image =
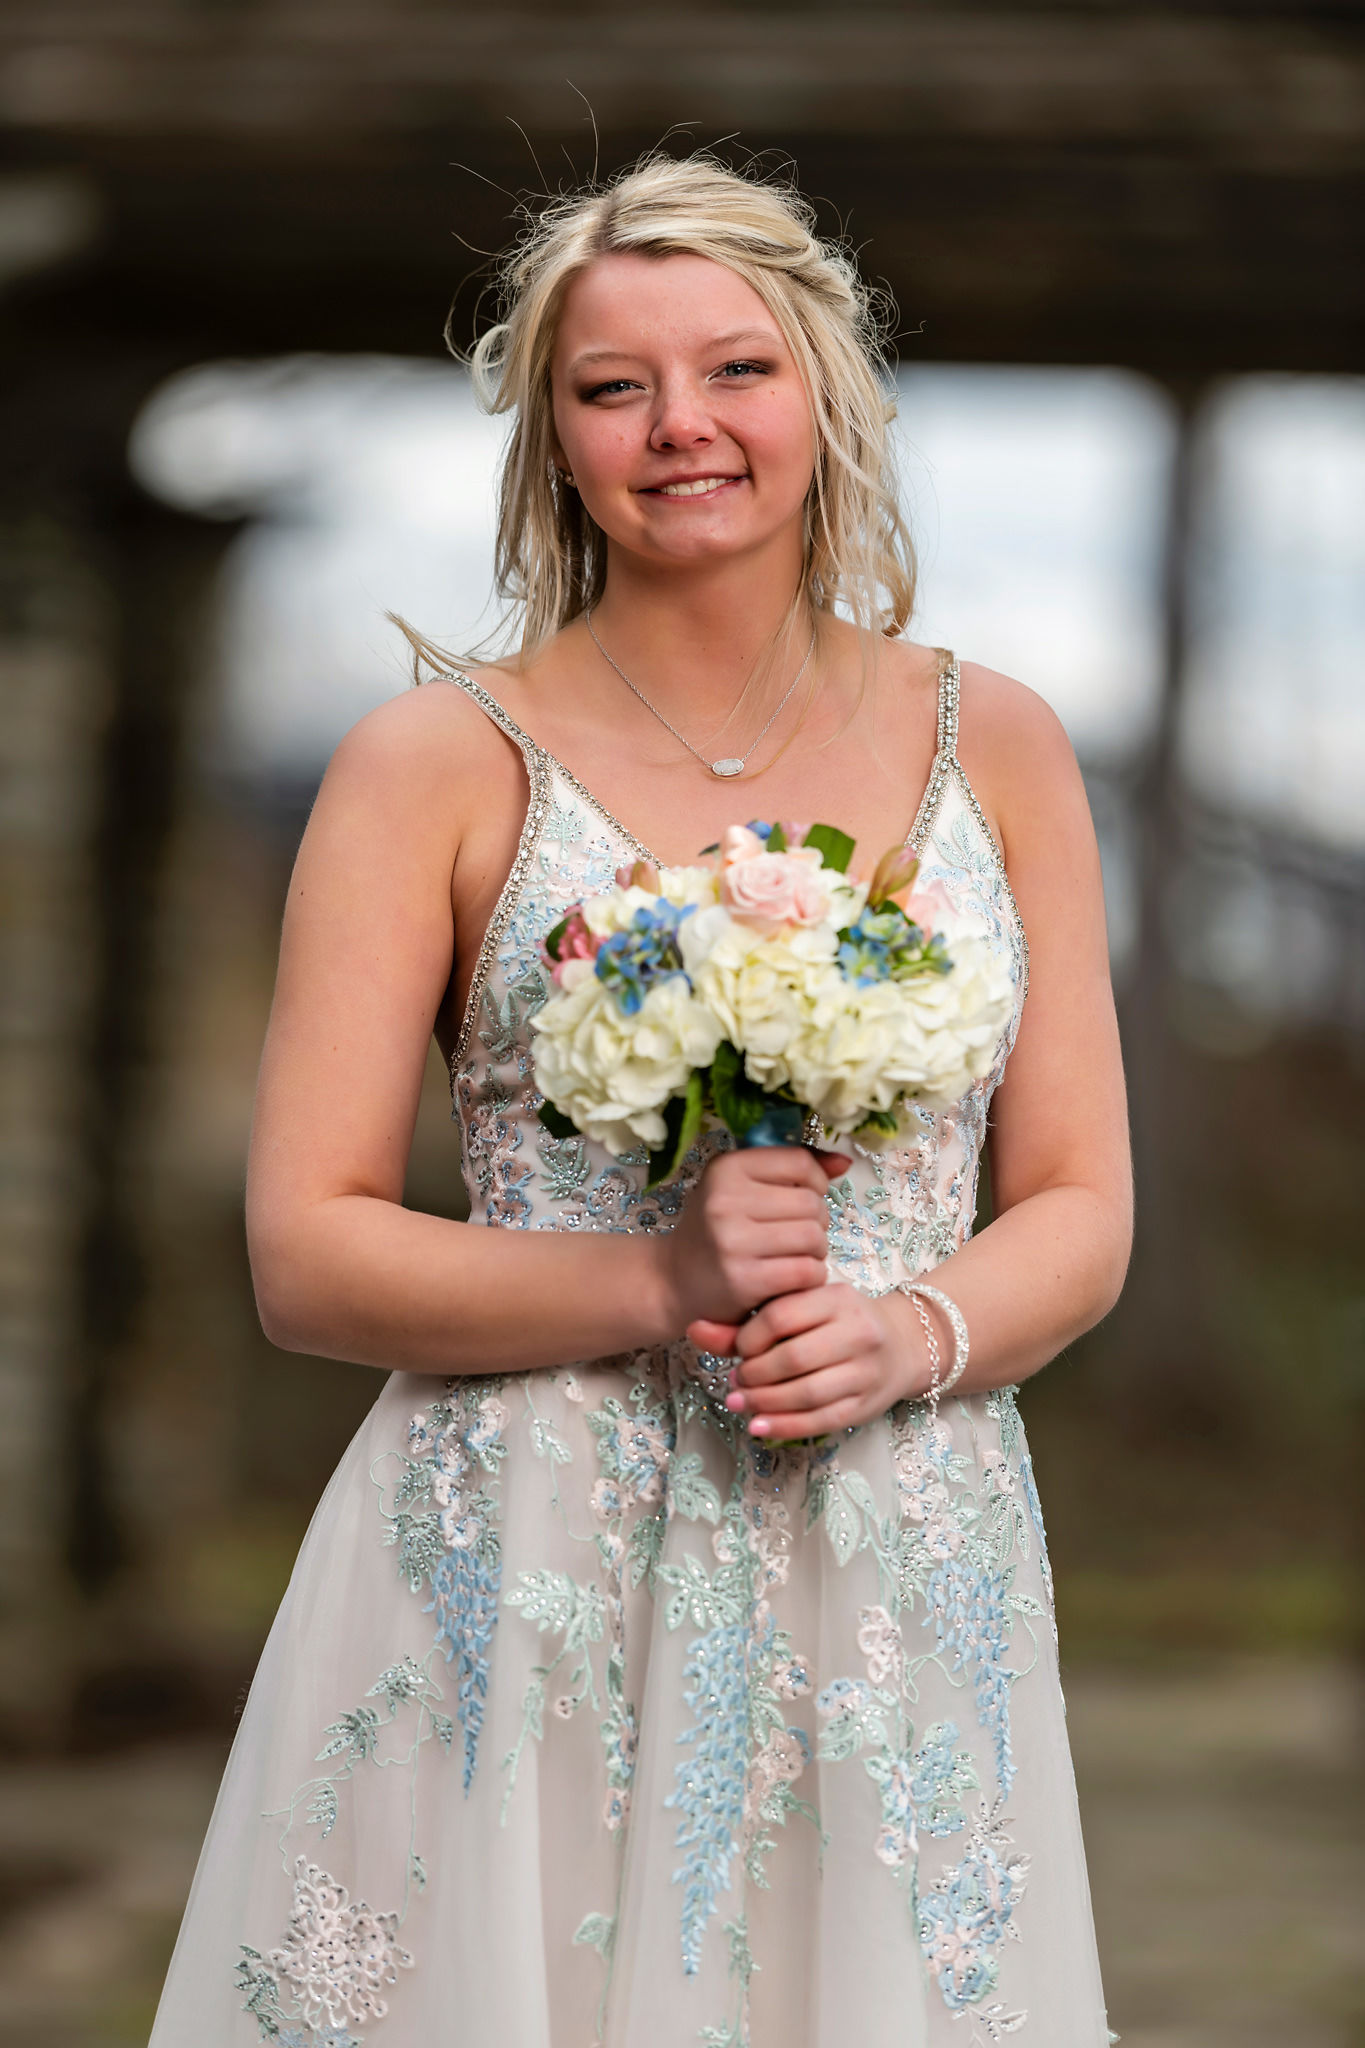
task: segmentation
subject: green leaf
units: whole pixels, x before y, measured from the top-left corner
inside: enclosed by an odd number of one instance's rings
[[[769,834],[766,844],[766,850],[771,853],[786,852],[788,844],[786,835],[780,823],[774,823]]]
[[[692,1452],[674,1457],[669,1467],[668,1486],[674,1512],[685,1519],[696,1520],[703,1519],[712,1524],[718,1524],[721,1516],[721,1502],[718,1488],[702,1473],[702,1459],[700,1453]]]
[[[855,1138],[868,1134],[874,1134],[894,1137],[899,1129],[899,1123],[896,1115],[888,1111],[873,1110],[869,1112],[854,1133]]]
[[[841,1482],[847,1497],[854,1506],[875,1519],[876,1513],[876,1502],[871,1485],[863,1473],[853,1468],[841,1474]]]
[[[571,1120],[548,1100],[543,1100],[537,1112],[539,1121],[554,1139],[563,1140],[579,1135],[576,1127]]]
[[[755,1125],[770,1105],[766,1093],[750,1081],[744,1069],[743,1056],[728,1039],[718,1047],[709,1073],[712,1098],[718,1116],[736,1138],[740,1138]]]
[[[550,958],[557,961],[559,957],[558,948],[566,930],[570,917],[567,915],[554,925],[544,938],[543,944]]]
[[[848,1564],[858,1544],[859,1526],[857,1515],[837,1483],[831,1487],[826,1500],[823,1519],[838,1565],[842,1567]]]
[[[695,1070],[690,1075],[683,1095],[671,1098],[664,1111],[667,1136],[664,1145],[650,1153],[650,1169],[646,1187],[648,1192],[673,1177],[699,1134],[703,1117],[705,1096],[701,1071]]]
[[[589,1913],[580,1924],[573,1937],[574,1944],[588,1945],[597,1948],[605,1959],[610,1959],[617,1927],[614,1918],[598,1913]]]
[[[810,827],[803,844],[820,852],[825,867],[844,874],[847,870],[855,847],[854,839],[838,828],[817,822]]]

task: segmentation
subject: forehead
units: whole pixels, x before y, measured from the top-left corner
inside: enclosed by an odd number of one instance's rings
[[[782,346],[780,330],[758,293],[737,273],[706,257],[683,253],[657,257],[621,252],[598,257],[570,282],[560,311],[554,352],[556,367],[568,367],[589,353],[649,354],[661,348],[703,351],[722,337],[746,337],[750,347],[767,337],[771,345]]]

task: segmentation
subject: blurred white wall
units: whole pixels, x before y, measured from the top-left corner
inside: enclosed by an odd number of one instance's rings
[[[481,415],[459,367],[373,358],[206,364],[172,379],[143,411],[130,448],[135,474],[169,502],[210,515],[255,514],[229,556],[216,657],[218,687],[199,742],[210,762],[234,774],[314,778],[338,738],[363,711],[408,682],[404,646],[382,615],[394,609],[449,646],[469,648],[497,623],[490,592],[494,477],[504,426]],[[1170,403],[1151,381],[1121,370],[930,366],[902,372],[897,437],[904,497],[923,559],[918,634],[1020,677],[1054,703],[1088,768],[1121,772],[1149,734],[1158,692],[1162,637],[1160,575],[1174,426]],[[1365,846],[1365,700],[1359,689],[1365,634],[1365,380],[1278,376],[1230,382],[1200,420],[1191,661],[1184,749],[1190,779],[1214,803],[1334,844]]]

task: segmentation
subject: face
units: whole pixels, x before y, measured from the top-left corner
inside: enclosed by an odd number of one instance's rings
[[[807,401],[794,361],[763,301],[742,278],[718,263],[685,253],[661,258],[613,253],[598,259],[571,283],[562,310],[551,369],[558,457],[594,519],[613,542],[654,561],[686,564],[793,543],[799,560],[804,504],[813,473],[815,446]]]

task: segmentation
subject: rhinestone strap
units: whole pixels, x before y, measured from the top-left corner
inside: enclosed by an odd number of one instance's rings
[[[526,813],[514,859],[481,942],[450,1067],[451,1084],[465,1058],[473,1033],[483,992],[503,938],[515,911],[550,805],[552,777],[556,772],[644,858],[653,857],[561,764],[526,734],[493,696],[462,671],[439,672],[439,679],[459,687],[520,749],[525,763],[529,788]]]
[[[994,833],[957,755],[960,691],[960,663],[951,649],[936,648],[940,663],[936,737],[937,749],[930,776],[906,842],[922,855],[946,786],[953,780],[977,823],[1000,880],[1017,932],[1021,978],[1020,1005],[1027,993],[1029,966],[1027,937],[1003,857]]]

